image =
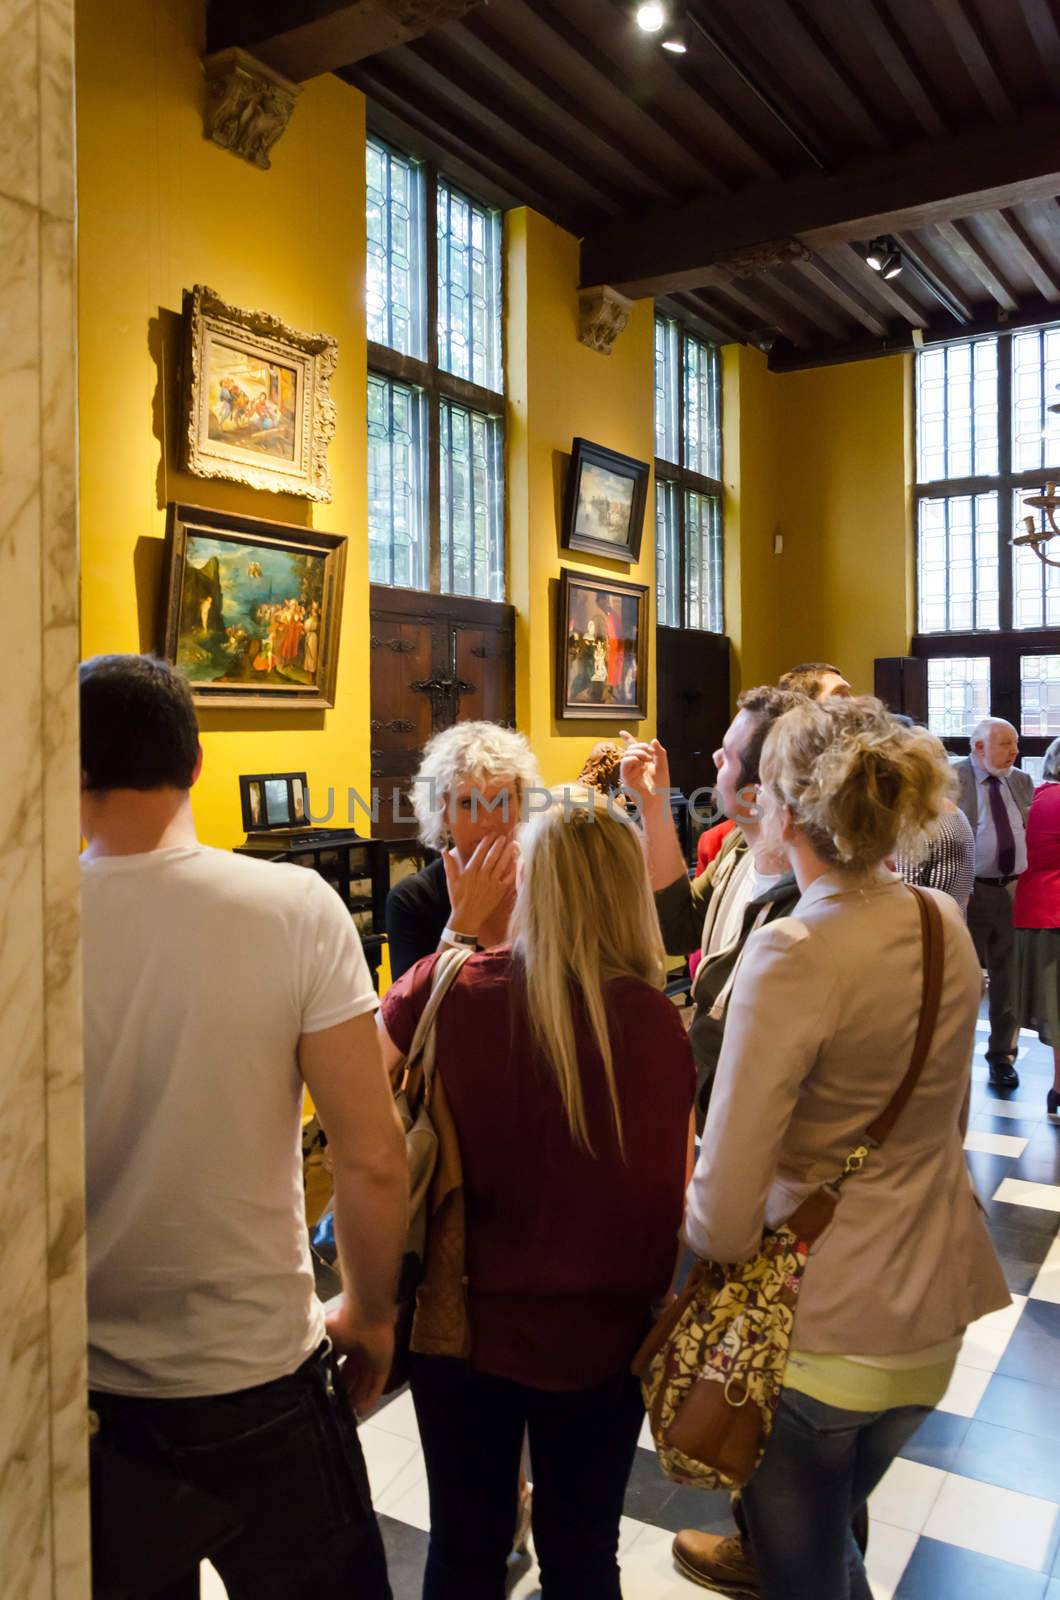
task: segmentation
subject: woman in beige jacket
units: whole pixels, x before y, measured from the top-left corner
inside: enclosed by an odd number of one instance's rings
[[[726,1262],[745,1260],[757,1250],[763,1225],[782,1222],[811,1190],[834,1177],[893,1094],[910,1061],[923,986],[920,918],[914,896],[883,862],[910,846],[939,815],[950,777],[934,738],[896,723],[878,701],[866,698],[802,706],[778,720],[761,761],[763,816],[791,862],[802,894],[794,912],[752,935],[733,984],[715,1091],[687,1201],[685,1238],[697,1255]],[[766,1455],[743,1497],[765,1600],[872,1600],[849,1524],[899,1451],[947,1388],[965,1326],[1010,1300],[962,1155],[981,972],[964,921],[950,897],[928,890],[939,905],[945,932],[945,967],[937,1026],[919,1084],[889,1137],[844,1188],[834,1222],[812,1251],[801,1288],[783,1393]]]

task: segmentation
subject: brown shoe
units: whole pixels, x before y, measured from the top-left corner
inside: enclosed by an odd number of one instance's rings
[[[673,1542],[672,1551],[675,1563],[682,1575],[694,1582],[722,1594],[752,1600],[761,1600],[757,1570],[751,1550],[738,1534],[722,1536],[687,1529],[678,1532]]]

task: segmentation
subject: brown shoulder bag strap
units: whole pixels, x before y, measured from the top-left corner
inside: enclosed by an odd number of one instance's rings
[[[887,1106],[867,1129],[864,1142],[849,1153],[842,1175],[809,1194],[788,1220],[787,1226],[808,1244],[812,1244],[831,1222],[842,1184],[859,1171],[871,1149],[879,1147],[889,1134],[913,1094],[930,1050],[939,1011],[944,971],[944,926],[937,903],[920,888],[910,887],[916,898],[920,915],[923,945],[923,981],[918,1025],[908,1069]]]

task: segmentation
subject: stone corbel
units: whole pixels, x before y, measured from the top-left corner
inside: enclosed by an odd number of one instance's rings
[[[626,329],[634,302],[609,286],[603,285],[579,290],[579,340],[592,350],[605,355],[611,355],[616,338]]]
[[[269,152],[288,126],[300,88],[285,77],[241,49],[233,47],[205,58],[206,92],[204,133],[216,143],[264,171],[270,168]]]

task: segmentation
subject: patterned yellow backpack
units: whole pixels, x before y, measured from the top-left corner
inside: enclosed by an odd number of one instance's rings
[[[663,1472],[676,1481],[709,1489],[741,1487],[752,1475],[766,1446],[783,1382],[802,1275],[813,1242],[830,1223],[844,1183],[862,1167],[871,1150],[883,1143],[911,1096],[928,1053],[938,1011],[943,975],[944,934],[939,909],[929,895],[913,888],[920,910],[924,950],[924,978],[919,1023],[909,1068],[888,1106],[868,1129],[864,1141],[851,1151],[838,1178],[809,1195],[785,1223],[764,1233],[760,1251],[746,1264],[730,1266],[698,1261],[683,1292],[656,1323],[633,1363],[633,1371],[640,1377],[652,1433]]]

